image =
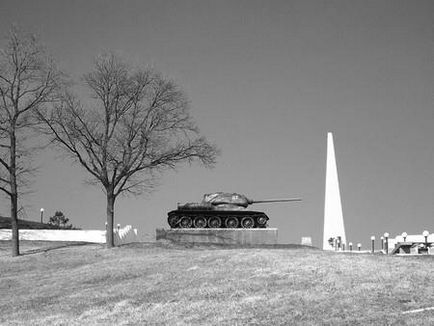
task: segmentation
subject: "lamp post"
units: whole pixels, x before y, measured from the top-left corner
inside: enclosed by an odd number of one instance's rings
[[[388,253],[388,243],[389,233],[385,232],[384,234],[385,242],[385,249],[387,255]]]
[[[375,250],[375,236],[371,236],[371,253],[373,254]]]
[[[43,218],[44,208],[41,208],[40,211],[40,223],[43,223]]]
[[[425,230],[424,230],[422,234],[425,238],[425,243],[426,247],[428,245],[428,241],[429,231]]]
[[[405,232],[404,231],[401,235],[403,238],[403,242],[406,242],[406,239],[408,234]]]
[[[358,250],[359,252],[361,249],[362,244],[360,243],[357,244]]]

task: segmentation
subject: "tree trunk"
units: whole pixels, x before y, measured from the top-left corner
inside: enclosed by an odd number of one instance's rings
[[[107,217],[106,238],[106,244],[107,248],[113,248],[114,246],[114,232],[113,234],[114,226],[114,210],[115,196],[113,192],[114,191],[107,190]]]
[[[19,256],[20,252],[19,251],[19,232],[17,214],[17,196],[16,194],[11,196],[11,221],[12,241],[12,256]]]
[[[10,164],[9,168],[10,186],[11,213],[11,220],[12,242],[12,256],[19,256],[19,239],[18,216],[18,193],[16,175],[16,140],[15,131],[13,128],[10,132]]]

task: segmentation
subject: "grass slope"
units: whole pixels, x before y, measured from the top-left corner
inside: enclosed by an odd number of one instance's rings
[[[230,249],[195,246],[189,248],[167,244],[136,244],[108,250],[98,245],[70,245],[23,241],[22,247],[28,254],[14,259],[8,256],[10,250],[8,242],[0,242],[0,325],[301,325],[434,325],[434,311],[402,315],[403,311],[434,306],[434,278],[433,269],[434,257],[395,257],[376,255],[341,254],[316,250],[294,249]]]
[[[51,225],[43,223],[32,221],[23,220],[19,219],[18,224],[20,229],[52,229],[57,228]],[[4,217],[0,216],[0,229],[10,229],[11,227],[11,218],[9,217]]]

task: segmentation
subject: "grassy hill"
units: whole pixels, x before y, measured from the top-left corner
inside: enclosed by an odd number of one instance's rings
[[[18,222],[19,228],[24,229],[51,229],[56,228],[51,225],[48,224],[31,221],[23,220],[19,219]],[[4,217],[0,216],[0,229],[10,229],[11,227],[11,218],[9,217]]]
[[[0,325],[248,325],[434,325],[434,310],[407,314],[402,312],[434,306],[434,257],[403,257],[362,254],[344,254],[302,249],[225,249],[220,247],[182,246],[165,243],[150,243],[134,244],[109,250],[97,245],[66,245],[61,243],[23,242],[21,248],[26,254],[17,258],[9,257],[9,242],[0,242]]]

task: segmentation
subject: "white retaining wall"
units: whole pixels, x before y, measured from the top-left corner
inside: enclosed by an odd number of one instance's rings
[[[102,243],[106,242],[106,230],[71,230],[31,229],[19,229],[19,236],[20,240],[32,240],[55,241],[72,241],[81,242]],[[131,225],[126,225],[124,228],[114,229],[114,240],[116,245],[125,244],[139,241],[138,233],[137,229],[133,229]],[[11,240],[11,229],[0,229],[0,240]]]

